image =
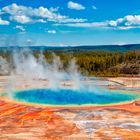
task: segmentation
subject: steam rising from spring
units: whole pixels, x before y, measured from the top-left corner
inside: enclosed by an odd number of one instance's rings
[[[112,100],[112,95],[110,98],[111,93],[104,89],[100,88],[98,88],[98,86],[94,87],[94,85],[90,85],[89,82],[85,83],[85,81],[81,81],[81,76],[82,76],[78,71],[78,67],[77,67],[75,59],[71,59],[69,62],[67,69],[64,69],[63,64],[61,61],[60,57],[53,53],[52,52],[52,57],[51,59],[47,59],[42,51],[38,51],[35,54],[32,50],[28,49],[21,50],[14,50],[12,53],[10,63],[6,60],[2,58],[0,58],[0,66],[1,70],[9,69],[11,75],[9,76],[10,78],[7,84],[6,89],[7,96],[11,99],[15,99],[14,92],[17,87],[22,89],[22,85],[24,90],[25,89],[32,88],[32,84],[34,88],[48,88],[50,89],[46,92],[51,91],[50,94],[56,94],[54,97],[57,99],[59,93],[63,93],[61,97],[67,100],[71,99],[78,100],[77,98],[79,98],[83,103],[83,98],[86,97],[90,100],[91,94],[92,92],[92,100],[94,101],[97,94],[99,97],[99,101],[101,96]],[[37,97],[33,95],[33,99],[38,98],[43,93],[38,94],[36,91]],[[63,90],[62,88],[66,87],[64,86],[70,86],[68,90],[67,89]],[[83,95],[81,97],[79,93]],[[103,93],[105,93],[104,97]],[[117,94],[116,95],[118,98]],[[32,100],[32,95],[31,98]]]
[[[63,68],[63,64],[62,64],[59,56],[56,56],[53,52],[52,54],[53,58],[52,63],[49,63],[45,57],[44,56],[42,52],[40,52],[38,57],[36,57],[34,56],[32,51],[27,49],[26,50],[18,51],[14,51],[13,55],[14,71],[15,75],[19,75],[29,80],[32,79],[39,79],[46,80],[48,83],[49,88],[54,89],[59,89],[61,86],[62,82],[64,82],[68,80],[72,81],[72,88],[77,89],[79,89],[80,83],[80,77],[81,75],[79,74],[75,59],[72,59],[69,63],[69,65],[67,69],[65,71]]]

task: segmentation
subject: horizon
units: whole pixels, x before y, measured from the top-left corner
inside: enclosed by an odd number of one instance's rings
[[[11,47],[22,47],[20,48],[25,47],[55,47],[60,48],[58,47],[62,48],[61,47],[63,48],[64,47],[68,48],[66,47],[74,47],[72,48],[77,47],[95,47],[100,46],[98,47],[103,46],[123,46],[121,47],[126,46],[133,46],[134,45],[135,46],[140,45],[140,43],[136,44],[109,44],[95,45],[87,45],[89,44],[85,45],[65,45],[63,46],[59,45],[61,46],[57,45],[55,46],[51,45],[53,46],[49,45],[51,46],[45,45],[24,45],[26,46],[20,45],[15,45],[11,46],[13,45],[9,46],[0,46],[0,48]]]
[[[52,51],[62,51],[66,52],[69,51],[73,51],[73,52],[78,49],[78,50],[82,52],[83,51],[87,52],[88,51],[98,51],[103,52],[101,51],[108,52],[126,52],[139,51],[140,49],[140,44],[126,44],[122,45],[87,45],[71,46],[1,46],[0,49],[1,51],[4,50],[10,51],[18,49],[20,50],[25,49],[30,50],[34,51],[33,50]]]
[[[48,0],[47,2],[44,0],[39,1],[23,0],[9,0],[6,2],[3,0],[1,0],[0,9],[0,47],[5,46],[68,46],[80,46],[91,45],[95,46],[100,45],[117,45],[136,44],[140,44],[140,40],[139,36],[140,30],[140,10],[138,5],[140,5],[140,1],[135,0],[131,1],[120,1],[122,0],[112,1],[110,0],[106,2],[99,0],[89,1],[91,0],[64,0],[63,3],[59,0],[55,1]],[[133,4],[133,7],[128,6]]]

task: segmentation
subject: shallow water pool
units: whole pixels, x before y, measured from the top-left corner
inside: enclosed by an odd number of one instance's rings
[[[96,105],[113,104],[118,103],[125,102],[137,99],[139,98],[138,94],[134,93],[128,93],[119,91],[101,90],[89,90],[83,89],[83,90],[65,89],[59,89],[55,90],[51,89],[34,89],[32,90],[28,90],[15,92],[14,97],[15,100],[22,102],[26,102],[38,104],[55,105],[65,106],[74,105]]]

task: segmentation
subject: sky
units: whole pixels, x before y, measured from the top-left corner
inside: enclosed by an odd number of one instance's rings
[[[116,44],[120,45],[127,44],[136,44],[140,43],[140,0],[0,0],[0,46],[66,46],[89,45],[112,45]]]

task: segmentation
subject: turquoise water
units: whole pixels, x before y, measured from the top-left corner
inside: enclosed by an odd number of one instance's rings
[[[123,102],[134,100],[140,97],[136,94],[132,93],[124,93],[119,91],[101,90],[97,91],[91,90],[85,91],[87,90],[82,90],[64,89],[55,90],[49,89],[34,89],[32,90],[28,90],[16,92],[14,96],[14,99],[18,101],[25,102],[33,103],[38,104],[57,105],[69,106],[70,105],[86,105],[91,104],[96,105],[94,104],[100,105],[107,104],[111,104]]]

